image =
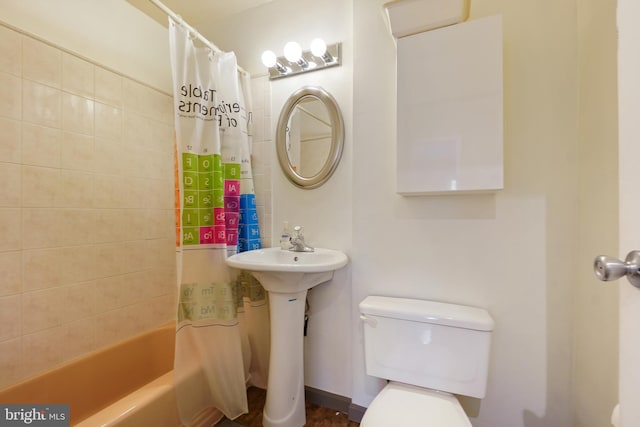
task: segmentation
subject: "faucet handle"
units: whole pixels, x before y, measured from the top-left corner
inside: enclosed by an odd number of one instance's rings
[[[303,227],[296,225],[293,229],[296,237],[301,238],[303,237]]]

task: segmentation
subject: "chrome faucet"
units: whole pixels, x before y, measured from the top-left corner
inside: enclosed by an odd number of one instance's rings
[[[304,240],[304,235],[301,226],[295,226],[292,234],[290,238],[291,247],[289,249],[290,251],[299,252],[314,252],[314,248],[306,244]]]

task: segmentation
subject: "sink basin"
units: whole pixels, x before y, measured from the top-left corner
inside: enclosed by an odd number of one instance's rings
[[[235,268],[251,271],[270,271],[310,273],[331,271],[336,270],[346,265],[348,261],[347,256],[342,252],[328,249],[316,248],[314,252],[294,252],[275,247],[264,249],[255,250],[239,253],[232,256],[227,259],[227,264]]]
[[[267,394],[263,415],[263,427],[302,427],[306,423],[304,397],[303,342],[303,329],[305,314],[305,303],[308,289],[321,283],[331,280],[335,271],[345,266],[348,262],[347,256],[342,252],[335,250],[316,248],[314,252],[292,252],[278,247],[244,252],[233,255],[225,260],[230,267],[248,271],[257,278],[269,294],[271,345]]]
[[[314,286],[332,279],[334,271],[341,268],[347,264],[348,258],[343,252],[335,250],[316,248],[314,252],[294,252],[275,247],[243,252],[229,257],[226,261],[228,265],[234,268],[250,271],[261,283],[267,291],[277,293],[293,293],[307,290]]]

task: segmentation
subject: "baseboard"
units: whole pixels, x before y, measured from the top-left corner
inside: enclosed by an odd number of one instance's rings
[[[357,405],[352,404],[351,398],[335,394],[325,391],[306,386],[305,387],[305,399],[306,401],[322,407],[331,409],[348,415],[349,420],[357,422],[360,422],[366,409]]]
[[[362,419],[367,408],[358,405],[352,404],[349,405],[348,416],[349,420],[355,422],[360,423]]]
[[[305,387],[305,400],[308,402],[343,413],[348,413],[349,407],[351,403],[351,399],[347,397],[338,395],[325,391],[306,386]]]

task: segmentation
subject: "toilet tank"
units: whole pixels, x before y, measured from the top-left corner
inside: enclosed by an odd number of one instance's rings
[[[479,398],[485,397],[490,351],[490,344],[494,321],[485,309],[424,300],[374,296],[369,296],[360,303],[359,307],[364,326],[365,359],[367,375],[432,389]]]

